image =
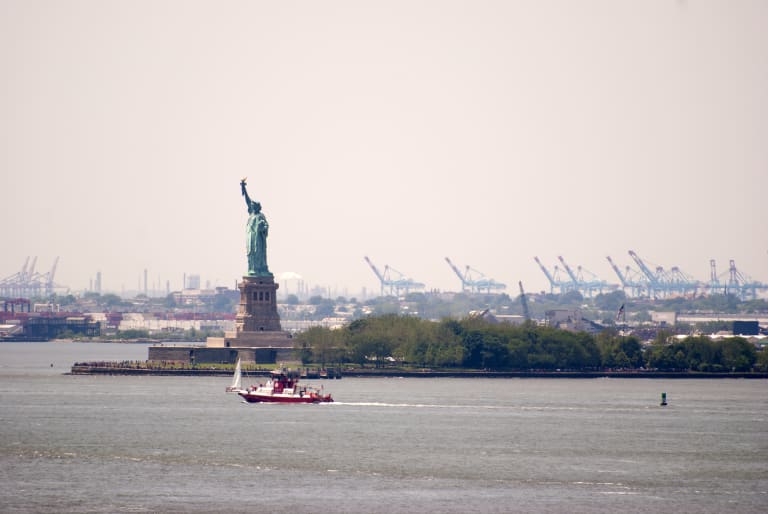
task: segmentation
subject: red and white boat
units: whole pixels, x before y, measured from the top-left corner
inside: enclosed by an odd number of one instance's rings
[[[241,389],[236,392],[249,403],[315,403],[334,402],[330,394],[323,394],[322,390],[311,386],[299,385],[299,373],[283,370],[277,370],[272,372],[270,379],[264,384],[253,385],[245,389]]]

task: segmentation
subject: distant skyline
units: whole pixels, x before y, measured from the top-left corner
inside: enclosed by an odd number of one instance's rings
[[[768,283],[768,245],[764,201],[768,181],[768,1],[449,1],[292,3],[187,1],[125,2],[115,0],[45,1],[0,0],[0,245],[0,279],[19,272],[27,257],[37,256],[37,272],[47,272],[59,255],[56,282],[77,290],[87,289],[100,270],[104,292],[137,289],[147,268],[149,282],[180,288],[184,274],[200,274],[202,284],[231,287],[246,272],[245,235],[246,210],[238,180],[248,176],[249,194],[261,203],[269,223],[268,263],[275,275],[297,272],[307,285],[340,294],[378,293],[380,284],[364,260],[367,255],[381,270],[386,264],[433,289],[458,292],[461,284],[444,259],[479,270],[517,296],[519,280],[530,293],[550,289],[533,256],[552,269],[560,254],[574,268],[580,265],[609,283],[619,283],[605,258],[637,268],[626,252],[632,249],[651,264],[678,268],[707,283],[712,258],[723,275],[730,259],[751,278]],[[280,292],[296,288],[295,280],[282,283]]]

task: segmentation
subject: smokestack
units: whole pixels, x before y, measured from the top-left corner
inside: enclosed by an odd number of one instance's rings
[[[148,279],[148,271],[145,267],[144,272],[144,295],[147,296],[148,290],[147,277]]]

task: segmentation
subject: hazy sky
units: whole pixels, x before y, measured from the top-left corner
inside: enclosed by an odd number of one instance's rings
[[[363,259],[366,255],[383,270],[385,263],[436,290],[459,290],[459,282],[443,258],[476,268],[517,294],[518,279],[532,292],[549,288],[533,256],[553,267],[559,255],[611,282],[618,282],[605,258],[608,254],[622,267],[631,263],[630,248],[654,265],[677,266],[701,280],[708,280],[710,258],[725,272],[730,258],[751,277],[768,283],[768,248],[765,199],[768,191],[768,2],[763,0],[447,1],[70,1],[0,0],[0,279],[20,270],[27,256],[38,256],[38,271],[46,271],[60,255],[56,281],[79,291],[101,270],[104,290],[135,289],[146,267],[150,281],[180,289],[183,274],[200,274],[204,284],[231,286],[247,269],[244,234],[247,211],[237,183],[247,175],[250,195],[259,200],[270,223],[269,266],[275,274],[292,271],[338,295],[379,291],[379,283]]]

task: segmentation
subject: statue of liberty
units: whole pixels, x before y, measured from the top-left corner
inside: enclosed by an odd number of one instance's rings
[[[269,226],[265,216],[261,211],[261,203],[251,200],[246,189],[246,178],[243,178],[240,183],[241,187],[241,192],[245,199],[249,215],[246,227],[246,250],[248,258],[248,276],[272,276],[268,268],[267,261],[267,239]]]

